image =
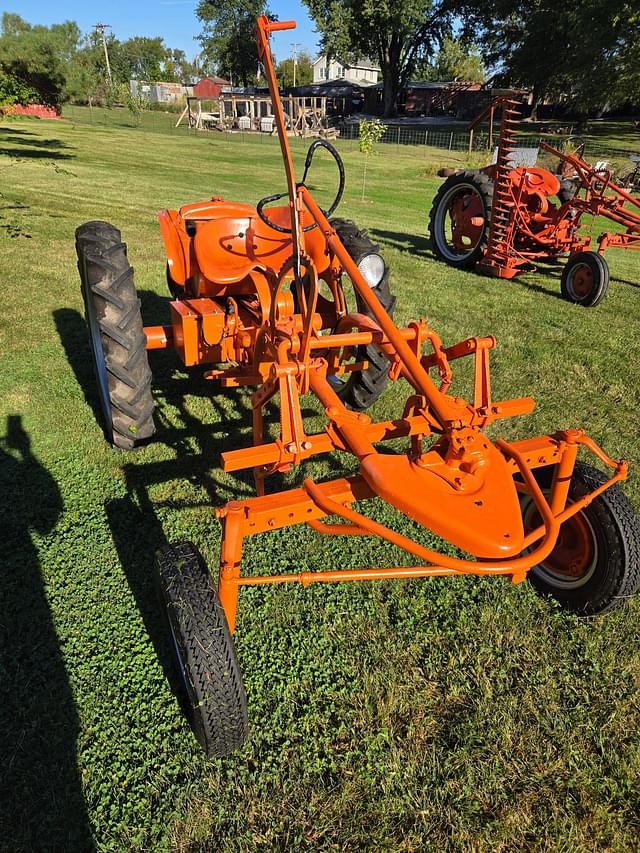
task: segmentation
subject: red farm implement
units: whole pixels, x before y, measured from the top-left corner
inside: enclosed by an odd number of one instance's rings
[[[229,502],[215,512],[222,525],[220,567],[215,584],[197,548],[190,543],[168,546],[158,555],[159,578],[177,665],[195,733],[209,755],[224,755],[239,747],[247,735],[246,697],[232,639],[240,589],[245,586],[467,575],[505,576],[517,584],[529,576],[536,587],[580,615],[594,615],[618,606],[639,586],[639,539],[637,517],[618,485],[627,475],[627,463],[611,459],[579,428],[513,442],[488,439],[484,429],[500,419],[530,413],[535,405],[531,398],[494,401],[490,390],[489,356],[496,339],[476,336],[447,347],[423,319],[400,328],[393,322],[388,270],[377,246],[352,222],[330,218],[342,192],[345,174],[338,152],[324,140],[315,140],[308,153],[303,181],[296,181],[269,46],[270,32],[295,26],[292,22],[272,23],[265,17],[258,19],[257,42],[272,97],[288,190],[261,200],[255,207],[216,198],[159,214],[168,257],[168,324],[144,328],[124,243],[117,228],[102,222],[86,223],[76,233],[79,266],[106,433],[114,445],[130,450],[150,439],[154,430],[148,350],[174,349],[183,365],[201,365],[213,388],[252,387],[253,445],[222,453],[223,470],[253,469],[257,496]],[[253,535],[294,525],[307,525],[320,536],[375,536],[407,552],[407,562],[401,566],[297,571],[291,555],[291,571],[257,576],[242,571],[243,546]],[[297,488],[265,494],[268,476],[297,466],[316,454],[347,453],[357,461],[357,473],[322,483],[306,478]],[[458,549],[458,556],[434,550],[382,524],[355,508],[358,502],[376,497]],[[304,181],[318,147],[330,152],[340,172],[340,191],[328,213],[319,207]],[[395,418],[377,423],[366,411],[390,380],[407,382],[406,402]],[[469,401],[450,393],[455,360],[467,357],[474,362],[474,387]],[[309,433],[300,405],[303,395],[314,395],[325,415],[323,431]],[[279,405],[278,438],[269,441],[264,432],[265,406],[275,399]],[[611,470],[608,475],[575,460],[581,448]],[[388,448],[380,448],[389,439],[404,439],[404,449]],[[351,290],[356,310],[347,308]]]
[[[433,251],[441,260],[458,269],[475,269],[482,274],[510,280],[523,271],[532,269],[537,261],[568,257],[561,279],[561,293],[569,301],[587,307],[597,306],[607,293],[609,272],[603,253],[607,247],[640,249],[640,200],[614,182],[610,169],[593,167],[575,154],[565,153],[541,142],[539,147],[563,164],[560,177],[545,169],[532,166],[514,166],[515,138],[517,120],[516,103],[500,97],[487,108],[486,113],[501,107],[500,134],[495,164],[479,170],[462,170],[448,176],[435,197],[431,211],[429,228]],[[592,251],[593,238],[591,231],[595,217],[607,218],[617,230],[600,234],[596,239],[597,251]]]

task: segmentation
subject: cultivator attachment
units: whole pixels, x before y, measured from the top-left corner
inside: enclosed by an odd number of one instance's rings
[[[351,221],[330,219],[343,191],[344,171],[338,152],[326,140],[316,140],[309,150],[302,182],[295,178],[268,42],[270,32],[295,26],[261,17],[256,36],[272,99],[287,181],[288,192],[261,200],[255,208],[217,198],[159,215],[168,257],[167,280],[174,298],[169,325],[142,328],[132,277],[118,230],[99,222],[79,228],[80,266],[107,429],[120,447],[135,447],[138,430],[147,439],[153,431],[148,365],[141,341],[150,349],[174,348],[185,365],[205,365],[205,377],[226,387],[252,386],[253,446],[223,453],[223,470],[253,469],[257,495],[244,501],[233,500],[216,512],[223,525],[218,592],[214,591],[203,559],[191,542],[165,548],[158,557],[158,570],[177,661],[195,732],[210,755],[224,755],[238,747],[246,736],[246,702],[231,636],[235,626],[239,590],[242,586],[469,574],[509,576],[517,584],[533,571],[538,585],[580,613],[592,614],[614,606],[638,584],[640,545],[634,513],[613,485],[626,478],[627,464],[612,460],[580,429],[514,442],[488,438],[485,429],[500,419],[532,413],[535,402],[529,397],[498,401],[492,398],[489,359],[494,337],[473,337],[447,347],[424,320],[396,327],[388,271],[376,245]],[[304,523],[320,535],[375,536],[408,553],[407,565],[251,576],[242,573],[243,543],[248,536]],[[265,495],[269,476],[333,450],[351,454],[359,465],[356,474],[322,483],[306,478],[301,487]],[[499,272],[509,268],[507,223],[511,108],[506,106],[497,168],[496,205],[487,257]],[[321,210],[304,182],[317,147],[323,147],[337,162],[341,188],[328,212]],[[356,508],[360,501],[379,499],[456,550],[439,551],[382,524]],[[408,394],[398,418],[377,423],[365,411],[389,380],[407,382]],[[464,357],[473,358],[473,388],[468,400],[452,393],[453,363]],[[299,399],[312,393],[321,404],[326,421],[323,431],[308,434]],[[280,404],[278,438],[265,439],[265,406],[276,398]],[[575,461],[580,447],[590,452],[613,471],[608,478]],[[285,196],[287,205],[267,207]],[[469,187],[465,177],[454,186]],[[394,439],[394,449],[381,446]]]

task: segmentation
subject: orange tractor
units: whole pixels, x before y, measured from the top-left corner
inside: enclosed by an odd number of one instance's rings
[[[529,577],[536,587],[579,615],[592,615],[616,608],[640,583],[640,536],[637,515],[617,485],[627,477],[627,462],[610,459],[580,428],[513,442],[488,439],[484,428],[500,419],[532,412],[533,399],[492,400],[488,355],[496,342],[493,337],[473,337],[446,347],[424,319],[399,328],[393,321],[388,269],[376,245],[350,221],[329,219],[342,191],[344,172],[338,152],[323,139],[311,144],[302,181],[296,181],[269,46],[269,33],[296,25],[259,18],[256,37],[271,94],[287,180],[287,192],[261,200],[256,207],[215,198],[160,214],[172,297],[167,325],[144,327],[121,232],[106,223],[90,222],[76,230],[79,266],[106,432],[114,445],[128,449],[146,443],[154,432],[147,350],[173,348],[184,365],[201,365],[214,387],[252,386],[253,445],[222,453],[223,470],[253,469],[257,496],[233,501],[215,511],[223,527],[219,573],[215,584],[198,550],[191,542],[168,546],[157,555],[159,579],[182,687],[196,736],[209,755],[225,755],[242,745],[247,733],[246,696],[233,642],[239,591],[244,586],[469,575],[505,576],[517,584]],[[322,536],[376,536],[408,553],[405,565],[253,575],[242,573],[243,546],[252,535],[303,524]],[[335,450],[356,458],[358,473],[322,483],[306,478],[299,487],[265,495],[266,477]],[[384,525],[355,508],[358,502],[377,497],[456,548],[458,556],[432,549]],[[338,197],[327,213],[319,207],[304,181],[317,147],[329,150],[341,172]],[[406,403],[395,419],[376,423],[365,411],[380,394],[387,380],[407,382]],[[475,383],[470,401],[450,392],[453,362],[464,357],[473,358]],[[306,394],[316,395],[327,422],[322,432],[308,433],[299,403]],[[264,437],[265,405],[276,397],[279,404],[279,434],[275,442]],[[582,448],[611,470],[608,475],[575,460]],[[380,447],[390,439],[405,439],[402,452]]]
[[[561,278],[561,294],[569,302],[593,308],[605,297],[609,282],[609,269],[602,252],[608,247],[640,249],[640,200],[613,182],[610,170],[591,166],[575,154],[564,153],[544,143],[539,146],[562,163],[560,177],[543,168],[513,165],[517,121],[516,102],[500,96],[471,125],[475,125],[486,115],[501,107],[502,113],[496,163],[480,170],[446,170],[447,177],[435,197],[430,214],[429,227],[432,249],[438,258],[458,269],[476,269],[479,273],[509,280],[523,271],[534,269],[536,261],[568,257]],[[597,239],[597,251],[591,251],[593,221],[596,216],[605,217],[622,230],[602,233]]]

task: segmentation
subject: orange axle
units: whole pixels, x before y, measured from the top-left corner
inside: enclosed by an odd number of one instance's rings
[[[230,627],[234,628],[239,586],[297,581],[302,583],[461,574],[501,574],[519,582],[554,551],[561,525],[628,473],[626,463],[613,461],[578,429],[513,443],[488,440],[483,428],[501,418],[530,413],[535,405],[531,398],[493,402],[488,361],[495,338],[471,338],[446,348],[424,320],[398,328],[303,181],[296,182],[269,47],[269,32],[296,26],[291,22],[272,23],[264,16],[258,20],[257,39],[272,98],[288,186],[286,205],[264,209],[274,196],[255,207],[215,199],[159,214],[168,256],[168,280],[174,296],[170,325],[145,328],[148,349],[174,348],[186,365],[210,365],[206,376],[224,387],[256,386],[252,397],[254,446],[223,453],[224,471],[253,468],[258,496],[230,503],[216,512],[223,524],[219,594]],[[420,562],[415,566],[245,577],[241,573],[242,542],[247,536],[304,522],[320,534],[375,535],[399,546]],[[336,390],[335,379],[368,367],[359,355],[372,344],[388,361],[391,380],[405,379],[411,390],[400,418],[376,424],[368,415],[350,410]],[[305,480],[301,488],[264,496],[264,478],[318,454],[338,450],[349,452],[359,460],[358,475],[323,483]],[[358,501],[378,496],[469,555],[459,558],[437,553],[368,518],[353,508]],[[579,500],[566,503],[576,457],[581,444],[614,470],[610,480]],[[451,395],[452,362],[466,355],[475,359],[473,401]],[[327,422],[324,432],[307,434],[301,411],[300,396],[313,392],[323,406]],[[263,436],[263,407],[278,394],[280,403],[279,438],[268,443]],[[522,493],[532,498],[540,521],[525,533],[520,503]],[[397,455],[379,452],[377,444],[395,438],[407,438],[407,452]],[[550,493],[544,494],[532,470],[550,465],[555,471]],[[343,285],[345,275],[351,280],[361,311],[349,311]],[[316,146],[322,146],[340,160],[328,142],[317,141],[307,157],[308,169]],[[339,522],[323,521],[333,515]]]

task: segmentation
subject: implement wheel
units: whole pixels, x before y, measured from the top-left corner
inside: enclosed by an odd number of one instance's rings
[[[389,283],[389,270],[379,252],[379,246],[370,239],[366,230],[361,230],[353,221],[342,219],[332,219],[331,223],[348,253],[359,268],[387,313],[392,317],[395,309],[396,300],[391,293]],[[367,409],[379,398],[387,385],[390,363],[374,344],[358,347],[356,360],[369,362],[366,369],[352,372],[345,382],[339,377],[332,377],[332,383],[337,394],[350,409],[360,411]],[[368,307],[356,292],[355,297],[358,312],[372,317]]]
[[[246,739],[248,730],[246,696],[233,641],[217,591],[213,588],[205,562],[195,545],[188,542],[165,547],[156,555],[156,562],[160,594],[168,621],[181,700],[195,736],[209,757],[225,756],[240,748]]]
[[[117,228],[105,222],[88,222],[76,229],[76,247],[82,291],[106,438],[114,445],[123,449],[134,449],[147,441],[155,432],[153,418],[154,402],[151,392],[151,373],[149,367],[139,301],[134,284],[133,271],[127,259],[127,249]]]
[[[632,506],[622,491],[614,485],[561,526],[559,537],[554,549],[545,561],[529,572],[528,578],[540,594],[555,598],[564,608],[582,616],[594,616],[620,607],[640,586],[640,522]],[[604,483],[607,478],[597,469],[582,463],[576,463],[568,497],[569,505]],[[530,496],[522,496],[524,530],[528,533],[542,522]],[[548,468],[536,473],[543,491],[548,492],[551,486],[553,468]]]
[[[430,213],[429,228],[432,249],[436,257],[453,267],[460,269],[472,269],[482,258],[487,248],[493,201],[493,181],[485,174],[471,169],[448,177],[436,194]]]
[[[575,254],[568,259],[561,277],[561,294],[567,301],[586,307],[596,307],[606,296],[610,279],[608,266],[604,258],[596,252],[586,251]]]

